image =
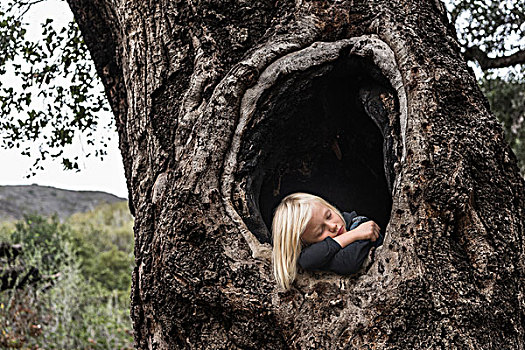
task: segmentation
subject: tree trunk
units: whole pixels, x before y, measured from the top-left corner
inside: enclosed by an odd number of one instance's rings
[[[525,349],[524,183],[501,129],[459,51],[454,32],[439,1],[216,1],[149,1],[68,0],[103,81],[116,119],[135,222],[135,257],[131,308],[136,346],[141,349],[324,348],[460,348],[479,349]],[[298,190],[320,194],[343,210],[354,210],[375,220],[386,230],[385,244],[372,253],[360,273],[354,276],[301,272],[290,291],[277,290],[271,269],[270,222],[273,208],[283,196]]]

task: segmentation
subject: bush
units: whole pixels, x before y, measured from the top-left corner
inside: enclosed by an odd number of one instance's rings
[[[32,266],[38,268],[44,279],[39,283],[27,285],[20,289],[7,290],[0,294],[0,348],[49,349],[133,349],[133,343],[129,313],[129,295],[132,264],[132,234],[113,220],[88,225],[89,216],[93,217],[100,214],[89,213],[85,218],[77,217],[75,223],[68,222],[60,223],[56,217],[48,219],[35,215],[29,216],[17,223],[0,226],[0,239],[23,244],[23,255],[13,263],[28,267]],[[113,209],[108,207],[101,209],[108,218],[112,216],[107,213]],[[131,227],[129,221],[126,227]],[[104,251],[98,251],[103,246]]]
[[[66,259],[73,259],[73,255],[70,238],[71,234],[71,230],[68,226],[61,224],[56,216],[49,219],[34,214],[24,216],[24,220],[15,223],[15,228],[11,234],[10,241],[15,244],[19,243],[23,245],[24,259],[27,265],[33,266],[38,268],[41,274],[47,275],[51,275],[59,272],[62,266],[66,266],[71,263]]]
[[[126,202],[101,205],[91,212],[74,214],[67,221],[68,225],[73,228],[72,237],[78,249],[77,253],[82,261],[81,270],[85,278],[93,283],[98,283],[108,290],[116,289],[122,291],[129,291],[131,284],[131,273],[134,264],[133,247],[133,221]]]

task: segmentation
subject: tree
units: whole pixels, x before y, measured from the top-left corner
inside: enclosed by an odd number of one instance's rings
[[[506,138],[517,157],[521,173],[525,176],[525,108],[523,103],[525,91],[525,28],[522,24],[525,20],[525,4],[508,0],[493,1],[449,0],[447,3],[452,22],[455,23],[464,56],[478,67],[478,80],[485,95],[489,100],[493,113],[503,125]]]
[[[132,307],[136,345],[140,348],[204,348],[363,347],[366,343],[380,348],[461,347],[524,347],[523,254],[524,183],[498,123],[488,112],[488,105],[461,57],[453,28],[449,27],[444,8],[438,2],[301,2],[295,3],[255,2],[146,3],[130,1],[116,7],[108,1],[69,1],[103,82],[116,120],[136,224],[136,267],[133,276]],[[276,291],[270,269],[268,221],[273,205],[288,192],[301,188],[323,195],[341,205],[377,211],[388,224],[385,245],[378,250],[361,275],[349,277],[304,272],[290,292]],[[371,204],[359,198],[359,188],[378,188]]]
[[[446,1],[450,8],[450,16],[458,31],[459,40],[464,48],[465,58],[469,60],[475,60],[483,70],[507,67],[525,63],[525,48],[521,39],[525,31],[521,24],[525,19],[525,7],[523,3],[506,0],[496,1],[454,0]]]
[[[523,276],[524,183],[497,121],[490,114],[487,103],[461,56],[459,45],[441,4],[433,1],[377,2],[169,2],[154,4],[130,1],[118,5],[102,0],[69,1],[103,83],[116,121],[135,220],[136,266],[133,276],[132,307],[136,345],[140,348],[334,348],[374,346],[380,348],[495,347],[523,348],[524,319]],[[268,226],[273,206],[288,192],[300,189],[322,194],[342,208],[352,207],[388,225],[385,245],[377,250],[359,276],[345,277],[303,272],[290,292],[276,290],[270,268]]]
[[[0,75],[7,75],[0,82],[0,131],[2,135],[1,147],[21,149],[21,154],[30,157],[35,161],[30,170],[34,176],[37,170],[43,170],[42,161],[48,158],[60,160],[66,170],[79,169],[77,154],[73,154],[68,148],[75,140],[82,138],[85,142],[82,152],[83,158],[93,155],[102,159],[106,154],[108,137],[101,135],[100,130],[113,127],[105,122],[101,112],[110,110],[86,47],[75,22],[71,22],[62,27],[56,25],[52,19],[48,18],[41,25],[42,29],[41,38],[36,39],[28,33],[29,29],[25,16],[31,7],[44,0],[11,0],[0,3],[0,50],[3,54],[0,58]]]

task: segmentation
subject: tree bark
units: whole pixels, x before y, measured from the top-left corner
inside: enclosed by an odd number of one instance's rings
[[[524,183],[501,129],[463,59],[442,4],[437,1],[202,1],[68,0],[106,88],[116,118],[135,224],[135,267],[131,297],[136,347],[141,349],[324,348],[414,348],[524,349],[525,306],[523,233],[525,210]],[[356,209],[381,223],[386,233],[384,245],[372,253],[360,273],[354,276],[301,272],[290,291],[278,291],[271,273],[269,221],[275,204],[285,195],[298,189],[320,194],[344,210]]]

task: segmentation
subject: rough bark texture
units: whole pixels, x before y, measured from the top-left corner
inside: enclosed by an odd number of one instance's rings
[[[135,214],[135,270],[133,274],[132,308],[136,345],[140,349],[219,348],[367,348],[420,349],[424,348],[525,349],[524,231],[525,186],[501,129],[461,56],[440,1],[201,1],[69,0],[103,81],[117,121],[132,209]],[[289,192],[300,189],[323,195],[345,209],[373,210],[386,227],[386,243],[372,254],[359,275],[349,277],[302,272],[289,292],[278,291],[272,276],[268,226],[273,205]]]

